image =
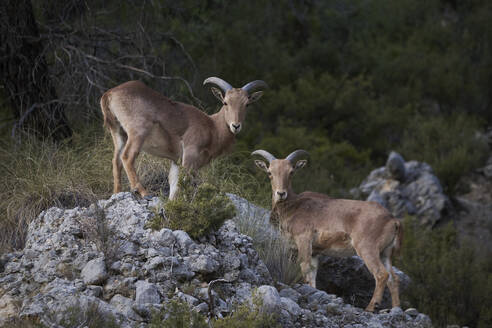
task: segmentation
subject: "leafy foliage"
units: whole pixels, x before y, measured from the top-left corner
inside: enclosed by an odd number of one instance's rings
[[[454,192],[460,178],[464,172],[468,172],[474,168],[478,167],[484,160],[487,152],[487,146],[485,142],[477,137],[476,133],[479,125],[477,121],[462,114],[446,117],[438,117],[428,118],[420,117],[414,121],[406,128],[405,137],[401,147],[401,153],[408,158],[427,162],[433,168],[443,184],[447,187],[449,192]]]
[[[490,327],[492,323],[492,312],[490,306],[492,302],[492,260],[477,258],[471,242],[458,240],[456,229],[450,224],[440,229],[434,230],[428,230],[420,227],[416,221],[407,216],[404,223],[405,234],[402,257],[397,265],[412,278],[411,285],[403,295],[403,299],[431,317],[436,326],[445,326],[452,323],[474,327]]]
[[[210,231],[218,229],[224,221],[232,218],[235,214],[235,209],[232,203],[225,194],[216,187],[205,181],[199,181],[184,170],[181,170],[178,183],[178,194],[176,198],[172,200],[168,200],[164,205],[165,212],[168,219],[166,226],[171,229],[175,230],[177,229],[186,231],[192,238],[197,238],[204,235]]]
[[[276,315],[261,310],[261,302],[255,299],[253,307],[249,304],[245,303],[238,305],[232,315],[214,321],[213,328],[275,328],[280,327],[276,320]]]
[[[182,301],[170,300],[163,308],[160,312],[154,313],[148,328],[208,328],[205,318],[197,312],[192,310],[188,304]]]
[[[208,324],[203,315],[191,309],[187,302],[172,300],[159,312],[154,313],[150,323],[149,328],[203,328],[207,327],[220,328],[275,328],[280,326],[276,322],[276,318],[274,314],[269,314],[261,310],[261,302],[255,299],[253,306],[247,303],[237,305],[232,315],[218,319],[212,319]]]

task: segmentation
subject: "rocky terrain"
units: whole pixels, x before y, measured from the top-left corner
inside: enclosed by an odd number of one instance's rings
[[[59,327],[70,307],[77,306],[83,309],[95,305],[101,313],[114,316],[121,327],[146,327],[153,311],[162,308],[172,299],[178,299],[188,303],[197,311],[209,316],[222,317],[234,311],[234,304],[249,302],[255,294],[262,300],[264,310],[278,314],[278,320],[283,327],[431,327],[430,317],[411,309],[395,308],[385,313],[372,314],[345,303],[341,297],[300,284],[289,286],[274,283],[267,268],[254,250],[251,237],[239,233],[235,224],[244,224],[251,213],[247,202],[237,197],[232,197],[238,209],[238,216],[233,220],[228,221],[217,231],[197,241],[192,240],[185,231],[163,229],[156,231],[146,228],[146,224],[156,213],[157,197],[150,201],[136,199],[131,193],[120,193],[87,208],[62,209],[51,208],[41,213],[30,225],[24,250],[4,255],[0,260],[0,326],[16,316],[36,319],[49,327]],[[217,279],[224,279],[210,287],[208,283]]]

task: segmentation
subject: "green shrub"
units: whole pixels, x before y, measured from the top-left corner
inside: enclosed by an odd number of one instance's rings
[[[492,323],[492,311],[490,306],[492,302],[492,260],[477,257],[471,242],[458,240],[457,232],[451,223],[441,229],[431,230],[420,227],[414,218],[407,217],[404,222],[405,236],[402,251],[402,256],[397,265],[411,277],[411,284],[402,296],[403,300],[420,311],[429,315],[436,326],[445,326],[449,324],[456,324],[474,327],[490,327]]]
[[[261,302],[254,298],[253,305],[245,303],[238,306],[236,308],[232,315],[214,321],[212,326],[215,328],[275,328],[280,326],[277,322],[275,314],[269,314],[264,311],[261,311]]]
[[[208,328],[205,318],[197,312],[192,310],[188,304],[181,301],[172,300],[166,304],[160,312],[155,312],[152,317],[149,328]]]
[[[46,326],[41,323],[37,322],[37,320],[27,318],[21,319],[18,318],[14,318],[14,319],[0,326],[2,328],[47,328]]]
[[[215,328],[276,328],[280,326],[276,323],[276,315],[267,313],[261,310],[261,303],[258,299],[254,298],[253,305],[246,303],[235,306],[234,312],[229,316],[218,319],[212,319],[207,323],[206,317],[191,309],[187,302],[172,300],[166,304],[160,312],[155,312],[152,317],[149,328],[206,328],[210,327]]]
[[[178,183],[178,193],[176,199],[166,201],[164,205],[165,214],[168,221],[163,223],[169,228],[175,230],[177,229],[186,231],[191,237],[196,239],[212,230],[220,228],[224,221],[232,218],[235,214],[235,210],[234,206],[227,196],[216,187],[208,182],[204,181],[182,170],[181,171]],[[152,227],[156,228],[155,222]]]
[[[208,165],[200,170],[200,175],[203,179],[216,186],[223,192],[235,194],[244,198],[253,203],[266,207],[270,207],[270,193],[269,182],[263,176],[257,175],[258,171],[254,165],[250,149],[238,149],[234,152],[226,156],[220,157],[214,160]]]
[[[463,114],[444,117],[418,117],[410,122],[399,150],[406,159],[409,159],[427,162],[433,168],[447,192],[452,193],[456,191],[457,184],[461,176],[473,169],[479,167],[483,162],[487,153],[487,147],[485,142],[477,137],[476,133],[480,128],[479,121],[473,117]]]

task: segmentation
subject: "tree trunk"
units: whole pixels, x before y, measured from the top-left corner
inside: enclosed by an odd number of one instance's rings
[[[13,135],[21,130],[32,133],[41,138],[50,137],[57,141],[70,137],[72,132],[64,112],[65,106],[59,102],[53,82],[50,76],[48,67],[33,10],[30,0],[1,0],[0,5],[0,81],[5,89],[16,121],[13,131]]]

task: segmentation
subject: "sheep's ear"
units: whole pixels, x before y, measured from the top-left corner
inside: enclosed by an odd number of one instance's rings
[[[300,160],[296,162],[294,169],[296,171],[302,168],[307,164],[307,160]]]
[[[211,90],[215,97],[222,103],[224,102],[223,96],[221,90],[217,88],[213,87],[211,87]]]
[[[262,170],[266,172],[268,172],[268,168],[266,163],[264,161],[260,160],[256,160],[254,161],[256,166]]]
[[[263,91],[259,91],[252,93],[248,98],[248,104],[251,104],[259,100],[263,94]]]

